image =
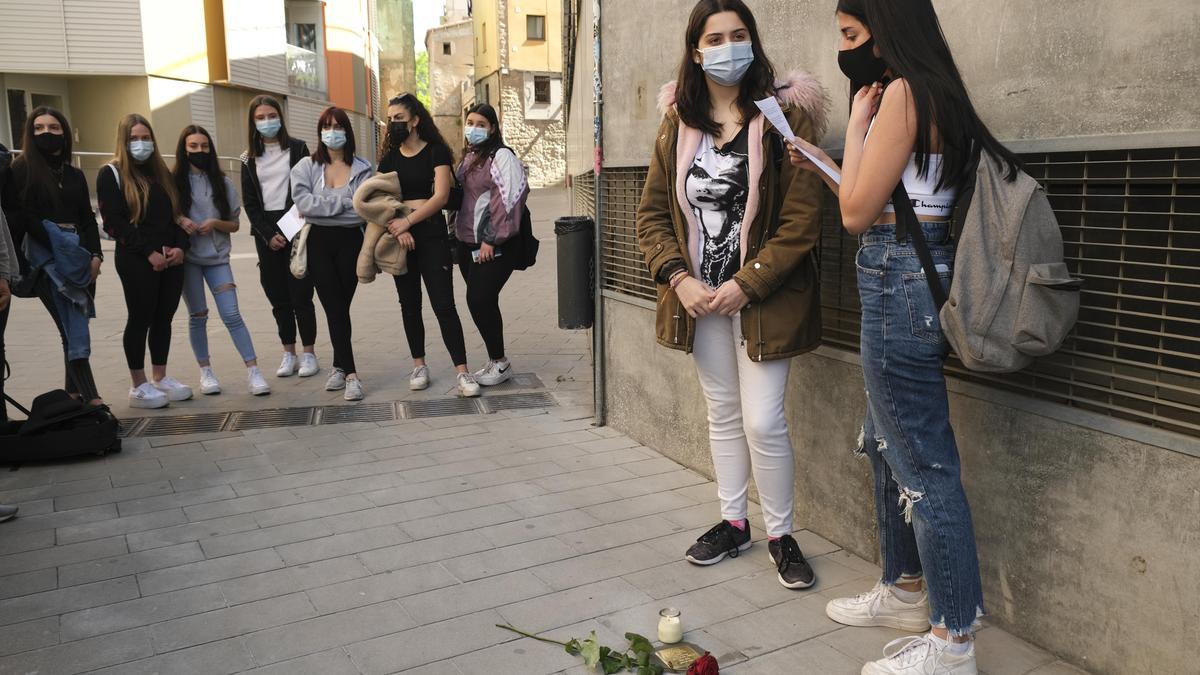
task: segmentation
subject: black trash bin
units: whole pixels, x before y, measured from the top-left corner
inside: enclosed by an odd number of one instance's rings
[[[593,275],[594,264],[593,222],[590,217],[582,216],[559,217],[555,223],[557,251],[558,305],[559,328],[572,330],[592,328],[594,314]]]

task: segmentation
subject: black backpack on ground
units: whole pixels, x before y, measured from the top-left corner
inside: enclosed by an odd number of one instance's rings
[[[3,398],[28,417],[22,421],[9,421],[0,427],[0,464],[17,464],[26,462],[52,460],[85,455],[102,455],[121,451],[120,424],[107,407],[90,405],[71,398],[66,391],[59,389],[44,393],[35,398],[30,409],[26,409],[7,394]]]

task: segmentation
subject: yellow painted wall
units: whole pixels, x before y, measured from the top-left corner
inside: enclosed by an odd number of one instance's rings
[[[497,4],[496,0],[476,0],[472,7],[472,13],[475,35],[475,80],[477,81],[496,71],[500,68],[500,61]]]
[[[149,100],[148,81],[146,77],[84,76],[69,79],[70,94],[73,105],[73,114],[71,121],[78,133],[79,140],[74,146],[77,151],[111,153],[115,150],[116,128],[119,119],[128,113],[135,112],[150,117],[151,113]]]
[[[206,25],[205,0],[160,0],[141,3],[146,67],[148,74],[200,82],[210,82],[209,46]]]
[[[562,27],[561,2],[554,0],[508,0],[509,28],[509,69],[516,70],[554,72],[562,72]],[[527,35],[527,15],[545,15],[545,40],[528,40]]]

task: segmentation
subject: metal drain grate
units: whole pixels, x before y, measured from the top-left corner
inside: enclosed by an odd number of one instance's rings
[[[401,402],[404,409],[406,419],[468,415],[480,414],[483,412],[476,399],[460,398],[453,398],[449,399],[416,400]]]
[[[125,438],[139,435],[146,422],[146,418],[130,418],[119,420],[119,427],[118,438]]]
[[[480,400],[485,413],[492,413],[504,410],[535,409],[555,406],[556,402],[550,394],[545,392],[537,392],[486,397]]]
[[[181,435],[186,434],[219,432],[223,430],[230,416],[230,413],[203,413],[205,414],[186,415],[149,418],[145,426],[139,430],[139,435],[146,436]]]
[[[307,426],[313,424],[315,409],[307,407],[277,409],[234,412],[228,430],[233,431],[274,428],[292,426]]]
[[[396,420],[395,404],[391,402],[386,403],[373,403],[349,405],[329,406],[321,408],[318,423],[322,425],[355,422],[375,422]]]

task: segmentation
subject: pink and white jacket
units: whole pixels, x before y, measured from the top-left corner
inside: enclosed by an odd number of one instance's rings
[[[473,166],[478,156],[473,151],[466,154],[456,173],[463,189],[462,205],[455,218],[454,224],[457,240],[473,246],[485,243],[498,246],[518,235],[523,212],[529,191],[525,167],[510,148],[502,147],[497,150],[478,167]]]

